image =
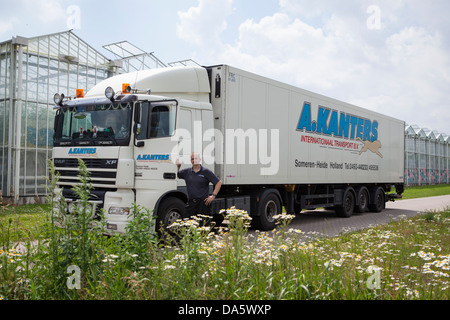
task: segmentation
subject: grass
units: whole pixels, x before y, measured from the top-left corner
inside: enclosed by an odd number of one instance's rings
[[[446,195],[450,195],[450,185],[429,185],[427,186],[426,186],[407,187],[403,195],[403,199],[410,199],[428,197]]]
[[[212,229],[202,224],[202,216],[178,222],[170,229],[180,235],[177,243],[162,243],[155,238],[153,217],[149,211],[135,206],[127,235],[102,236],[103,224],[93,224],[82,217],[91,216],[84,205],[78,207],[76,216],[59,214],[59,202],[46,206],[2,207],[0,218],[0,299],[18,300],[65,299],[83,300],[118,299],[241,300],[449,300],[450,293],[450,208],[441,212],[430,212],[414,218],[401,220],[332,238],[319,238],[313,233],[308,234],[289,228],[290,216],[280,214],[278,228],[273,232],[258,232],[248,235],[247,230],[250,217],[245,212],[231,208],[225,212],[228,228]],[[82,199],[88,195],[89,184],[87,179],[76,191]],[[17,240],[24,242],[27,252],[20,252],[14,247]],[[79,268],[78,279],[72,271],[74,266]],[[60,227],[51,224],[56,220],[60,220]]]
[[[66,281],[53,282],[51,263],[42,270],[29,270],[25,277],[23,262],[31,258],[14,250],[0,252],[0,256],[7,257],[9,266],[21,267],[13,280],[4,282],[0,289],[0,295],[5,299],[158,299],[231,300],[370,300],[448,300],[450,296],[450,209],[440,212],[429,212],[422,216],[402,220],[333,238],[318,238],[313,234],[306,234],[298,230],[289,229],[288,220],[279,226],[274,233],[257,232],[251,237],[246,232],[245,220],[235,219],[230,230],[221,229],[213,233],[207,228],[201,227],[196,219],[180,222],[177,230],[183,234],[181,242],[175,246],[160,246],[154,242],[141,240],[146,246],[137,254],[124,242],[125,238],[113,238],[101,244],[103,249],[96,252],[102,256],[86,268],[78,290],[67,290]],[[230,208],[228,218],[232,215],[246,217],[245,212]],[[66,280],[68,275],[64,267],[62,280]],[[43,277],[51,283],[47,289]],[[38,261],[46,255],[38,255]],[[145,263],[141,258],[146,255]]]
[[[45,204],[25,205],[18,206],[4,205],[0,205],[0,222],[7,223],[11,219],[15,228],[11,234],[11,241],[25,241],[31,232],[31,237],[37,237],[43,232],[42,227],[45,223],[45,217],[50,213],[51,209],[50,205]],[[29,231],[24,234],[24,230]]]

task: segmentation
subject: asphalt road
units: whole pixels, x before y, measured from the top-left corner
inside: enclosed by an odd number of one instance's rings
[[[384,224],[389,222],[407,217],[412,217],[430,210],[441,210],[450,206],[450,195],[442,196],[404,200],[386,203],[386,209],[379,213],[367,212],[360,214],[355,214],[349,218],[343,218],[337,217],[333,211],[322,210],[304,211],[290,222],[289,228],[299,229],[306,233],[321,233],[319,235],[334,236],[347,231],[354,231],[364,229],[376,225]]]

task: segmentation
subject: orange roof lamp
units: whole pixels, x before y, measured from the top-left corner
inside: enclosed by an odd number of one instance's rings
[[[84,98],[84,93],[83,89],[76,89],[76,98]]]
[[[122,86],[122,94],[127,94],[131,93],[131,88],[129,83],[123,83]]]

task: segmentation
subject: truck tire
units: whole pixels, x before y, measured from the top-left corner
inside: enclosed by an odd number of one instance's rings
[[[383,188],[382,187],[378,187],[375,191],[373,201],[374,202],[369,205],[369,210],[372,212],[381,212],[385,207],[385,193]]]
[[[357,203],[355,208],[355,212],[362,213],[368,211],[370,198],[369,194],[369,190],[365,187],[361,187],[358,191],[357,196]]]
[[[343,202],[342,206],[337,207],[336,210],[336,215],[339,217],[347,218],[351,217],[354,211],[355,207],[355,197],[353,188],[347,188],[345,194],[344,192]]]
[[[167,227],[178,219],[182,219],[184,213],[185,207],[185,203],[181,199],[174,197],[168,197],[162,201],[162,202],[159,206],[157,213],[156,226],[158,233],[160,236],[161,228],[166,229]]]
[[[278,195],[276,191],[267,191],[261,195],[259,206],[259,215],[254,218],[254,226],[258,229],[264,231],[269,231],[274,229],[276,224],[276,219],[275,221],[274,216],[282,212],[281,203]]]

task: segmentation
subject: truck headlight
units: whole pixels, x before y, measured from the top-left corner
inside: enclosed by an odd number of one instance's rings
[[[108,212],[111,215],[126,215],[130,214],[130,208],[126,207],[111,207]]]
[[[112,87],[107,87],[105,90],[105,95],[107,99],[112,100],[114,97],[115,93]]]

